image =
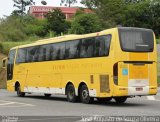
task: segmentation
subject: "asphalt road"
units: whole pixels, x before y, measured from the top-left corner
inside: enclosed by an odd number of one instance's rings
[[[71,103],[67,102],[66,97],[64,96],[56,96],[52,95],[52,97],[48,98],[46,98],[42,95],[33,94],[29,95],[26,95],[26,97],[20,98],[16,96],[16,93],[5,91],[7,90],[0,90],[0,116],[4,117],[9,116],[24,116],[21,118],[24,122],[25,121],[29,120],[29,122],[36,121],[40,121],[46,122],[55,120],[56,122],[60,122],[64,121],[65,122],[78,121],[82,119],[82,116],[91,116],[89,115],[96,116],[160,116],[160,89],[159,92],[156,96],[149,96],[141,97],[129,98],[126,102],[126,103],[118,105],[114,101],[103,103],[98,103],[96,100],[93,104]],[[11,119],[17,119],[15,118],[8,118]]]

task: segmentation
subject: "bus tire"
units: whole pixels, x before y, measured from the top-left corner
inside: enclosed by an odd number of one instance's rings
[[[116,97],[113,99],[117,102],[116,103],[120,104],[125,102],[127,99],[127,97]]]
[[[108,102],[112,100],[112,97],[108,97],[106,98],[97,98],[98,102],[104,103],[102,102]]]
[[[45,97],[51,97],[51,94],[44,94]]]
[[[93,102],[94,98],[93,98],[89,96],[89,92],[87,86],[86,85],[82,85],[81,89],[80,90],[80,99],[82,103],[88,104]]]
[[[74,102],[72,103],[76,102],[77,97],[75,93],[75,89],[73,85],[71,84],[70,83],[67,87],[67,94],[66,92],[67,96],[67,100],[70,102]]]
[[[20,97],[24,97],[25,95],[25,93],[21,91],[21,89],[20,84],[18,84],[16,89],[17,93],[17,96]]]

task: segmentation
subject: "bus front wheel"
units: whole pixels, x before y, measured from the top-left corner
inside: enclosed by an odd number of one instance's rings
[[[19,97],[24,97],[25,95],[25,93],[21,91],[21,88],[19,83],[16,88],[18,98]]]
[[[85,85],[83,85],[80,90],[80,98],[82,103],[88,104],[92,102],[93,102],[94,98],[93,98],[89,96],[89,92],[87,86]]]
[[[127,97],[116,97],[113,99],[117,102],[115,103],[124,103],[127,99]]]
[[[67,94],[66,92],[67,96],[67,100],[70,102],[76,102],[77,98],[76,94],[75,93],[75,89],[73,85],[71,84],[70,83],[67,87]]]

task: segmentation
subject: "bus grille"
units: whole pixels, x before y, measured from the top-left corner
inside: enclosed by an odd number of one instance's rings
[[[100,92],[103,93],[108,93],[110,91],[109,84],[109,75],[100,75]]]

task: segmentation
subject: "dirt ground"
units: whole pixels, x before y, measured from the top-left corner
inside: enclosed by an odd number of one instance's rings
[[[1,62],[4,57],[5,59],[6,55],[0,53],[0,84],[0,88],[6,88],[6,69],[3,69],[1,66],[2,66],[2,62]]]

